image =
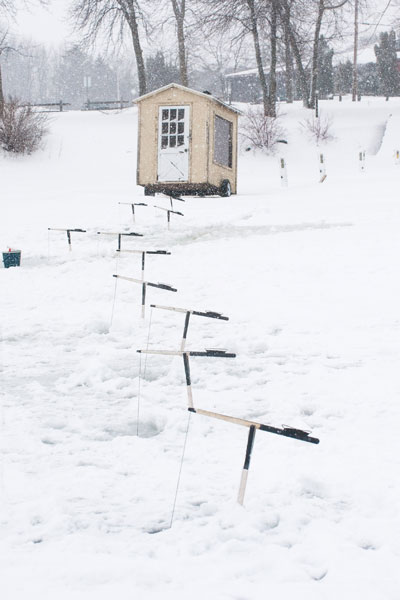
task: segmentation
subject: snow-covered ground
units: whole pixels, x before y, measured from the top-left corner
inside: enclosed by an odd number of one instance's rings
[[[1,205],[0,246],[22,248],[22,268],[0,269],[1,338],[0,593],[2,600],[48,599],[67,600],[165,600],[259,600],[267,598],[398,600],[400,587],[399,444],[400,225],[399,170],[393,152],[400,147],[400,100],[366,100],[321,102],[322,115],[332,114],[335,140],[324,147],[328,178],[319,184],[318,152],[298,123],[309,116],[299,105],[281,107],[287,140],[288,189],[280,186],[278,159],[247,151],[239,159],[239,194],[231,198],[187,199],[167,231],[165,213],[150,207],[137,207],[137,224],[133,226],[129,208],[117,202],[142,201],[168,206],[168,199],[145,198],[136,184],[136,110],[115,113],[69,113],[53,115],[45,149],[30,158],[0,157]],[[287,424],[312,431],[321,440],[319,446],[257,432],[244,506],[235,503],[247,440],[246,428],[188,413],[182,358],[150,355],[140,363],[139,348],[180,349],[183,315],[148,308],[145,321],[140,318],[140,286],[111,277],[114,273],[140,278],[140,256],[126,253],[116,257],[117,238],[96,235],[98,231],[139,231],[145,237],[123,240],[123,248],[167,249],[172,255],[147,258],[146,279],[176,285],[178,293],[148,288],[149,302],[188,308],[220,311],[231,318],[226,322],[192,316],[187,349],[222,347],[237,353],[237,359],[191,359],[194,406],[275,425]],[[63,232],[48,232],[47,227],[85,228],[87,234],[72,234],[72,253]],[[169,528],[186,434],[187,439],[173,523]],[[358,152],[366,149],[365,172],[359,170]]]

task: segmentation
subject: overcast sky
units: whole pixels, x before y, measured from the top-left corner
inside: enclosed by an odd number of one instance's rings
[[[49,9],[45,9],[33,1],[30,10],[24,9],[20,9],[18,14],[16,26],[13,28],[15,32],[24,36],[32,38],[34,41],[50,45],[58,45],[71,40],[70,26],[67,22],[67,8],[71,4],[71,0],[49,0]],[[365,10],[363,15],[361,16],[360,21],[367,19],[371,20],[374,24],[381,19],[381,26],[377,30],[387,29],[392,21],[394,7],[400,12],[399,4],[400,0],[390,0],[390,6],[383,17],[382,13],[389,3],[389,0],[369,0],[369,9]],[[374,31],[374,26],[368,27],[362,25],[360,30]]]
[[[13,30],[17,33],[41,43],[52,45],[57,45],[68,40],[70,33],[70,26],[67,22],[67,8],[70,3],[69,0],[51,0],[49,7],[46,9],[38,5],[33,3],[30,9],[21,9],[18,14],[16,26],[13,26]]]

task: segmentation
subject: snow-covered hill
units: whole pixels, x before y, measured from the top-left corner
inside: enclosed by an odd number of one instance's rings
[[[400,101],[321,102],[322,115],[332,115],[335,140],[320,149],[310,142],[300,124],[310,115],[298,104],[283,107],[289,187],[281,188],[277,158],[245,151],[239,162],[239,194],[231,198],[188,198],[167,232],[165,214],[151,207],[137,207],[137,224],[133,226],[129,208],[117,202],[142,201],[168,206],[167,198],[144,199],[142,189],[135,186],[136,152],[136,109],[115,113],[66,113],[53,116],[45,149],[31,158],[0,157],[1,197],[0,243],[23,249],[22,268],[0,269],[1,351],[2,377],[0,435],[0,590],[2,600],[174,599],[259,600],[277,595],[281,598],[397,600],[399,587],[399,440],[400,216],[398,186],[400,171],[393,152],[400,148]],[[143,233],[143,238],[123,240],[124,248],[170,249],[171,256],[147,257],[146,279],[173,284],[178,293],[148,288],[150,303],[224,312],[231,319],[227,322],[191,317],[187,349],[223,348],[237,353],[237,359],[191,359],[194,406],[275,425],[287,424],[312,431],[321,441],[318,446],[257,432],[243,509],[235,503],[246,446],[247,429],[188,413],[182,358],[137,354],[138,348],[180,349],[183,315],[148,308],[145,321],[140,320],[140,286],[111,277],[114,273],[140,278],[140,257],[127,253],[116,257],[116,238],[96,235],[98,230],[131,230]],[[72,234],[72,253],[62,232],[48,232],[47,227],[85,228],[88,234]],[[319,184],[318,153],[325,152],[328,178]],[[185,441],[186,445],[172,529],[170,523]],[[365,172],[359,170],[358,152],[367,150]]]

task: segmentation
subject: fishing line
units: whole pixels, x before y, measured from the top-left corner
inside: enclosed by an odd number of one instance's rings
[[[136,433],[139,438],[139,422],[140,404],[141,384],[142,376],[144,380],[145,376],[146,377],[147,355],[146,353],[146,357],[144,363],[143,376],[142,373],[142,356],[140,356],[139,369],[139,381],[138,398],[138,402],[136,420]],[[153,313],[153,309],[151,309],[149,326],[149,330],[147,336],[147,351],[149,348],[150,333],[151,325],[151,318]]]
[[[4,452],[2,447],[1,449],[0,476],[0,500],[5,502],[6,500],[5,473],[5,449]],[[5,399],[3,395],[1,395],[0,403],[1,413],[1,425],[2,441],[5,437],[5,427],[6,423],[5,418],[5,404],[4,406]]]
[[[171,529],[173,521],[175,511],[178,493],[183,465],[185,454],[187,442],[190,423],[191,414],[189,411],[189,418],[188,418],[183,449],[180,466],[178,477],[173,506],[171,517],[170,526]]]
[[[116,301],[117,287],[118,278],[115,278],[114,296],[113,299],[112,312],[111,317],[110,328],[111,328],[113,321],[115,305]],[[119,254],[117,254],[116,261],[116,270],[118,274],[118,266]]]
[[[137,436],[139,436],[139,426],[140,410],[141,388],[141,381],[142,377],[145,378],[146,373],[147,359],[147,355],[146,355],[143,373],[143,376],[142,374],[141,359],[140,357],[139,372],[139,381],[138,392],[137,415]],[[151,309],[150,317],[148,333],[147,342],[147,348],[148,350],[150,336],[151,324],[152,315],[152,311]]]
[[[141,378],[142,362],[142,358],[140,355],[139,369],[138,388],[137,409],[137,435],[139,438],[139,422],[140,408],[141,388]]]
[[[151,308],[149,323],[148,335],[147,339],[146,350],[148,350],[149,346],[150,335],[151,329],[152,320],[153,308]],[[148,354],[146,354],[144,366],[144,369],[143,378],[145,378],[146,372],[147,362]]]

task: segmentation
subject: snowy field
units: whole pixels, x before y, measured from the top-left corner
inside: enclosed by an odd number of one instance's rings
[[[231,198],[188,198],[167,231],[165,213],[151,207],[138,207],[135,227],[128,207],[117,202],[144,201],[168,207],[167,198],[144,198],[142,188],[136,187],[136,109],[115,113],[65,113],[52,116],[45,148],[32,157],[14,158],[0,155],[1,207],[0,246],[22,249],[22,268],[0,269],[1,344],[0,517],[0,596],[2,600],[187,600],[335,599],[398,600],[400,592],[399,442],[400,278],[400,167],[393,154],[400,146],[400,100],[367,100],[354,104],[347,100],[321,102],[322,114],[332,114],[335,140],[323,147],[328,177],[319,184],[318,150],[298,124],[309,115],[300,105],[282,106],[289,188],[280,187],[278,158],[245,151],[239,160],[239,194]],[[146,279],[175,285],[177,293],[148,288],[149,302],[225,313],[228,322],[192,316],[187,349],[222,348],[238,353],[236,359],[192,358],[194,406],[278,426],[285,424],[313,431],[319,446],[257,432],[244,506],[236,504],[248,429],[188,412],[182,358],[150,355],[140,361],[139,348],[179,349],[184,315],[147,308],[145,321],[140,318],[141,287],[112,277],[113,273],[140,278],[140,256],[116,253],[117,238],[96,235],[97,231],[139,231],[144,237],[123,240],[123,248],[166,249],[172,255],[147,258]],[[87,228],[87,234],[72,234],[72,253],[63,232],[48,232],[48,227]],[[170,526],[186,434],[187,439],[173,522]],[[358,152],[366,150],[365,172],[359,169]]]

